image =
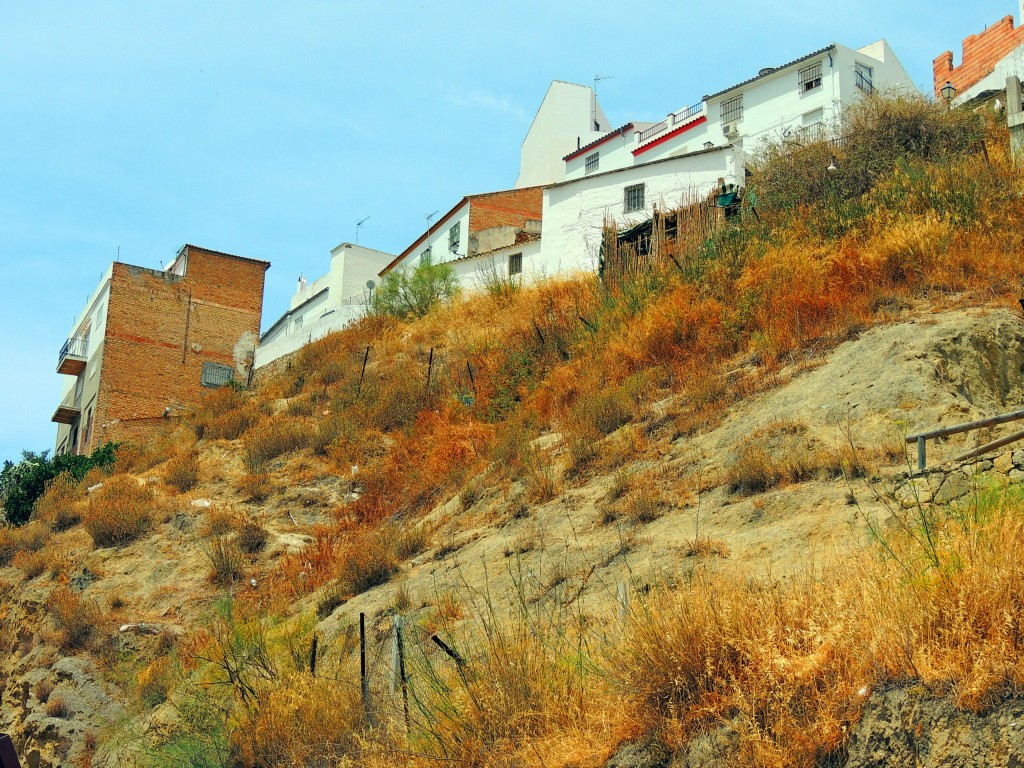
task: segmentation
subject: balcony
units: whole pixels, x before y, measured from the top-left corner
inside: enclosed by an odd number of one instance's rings
[[[87,361],[88,337],[75,337],[67,340],[60,352],[57,373],[78,376],[84,371]]]
[[[76,394],[75,389],[72,389],[65,397],[52,416],[51,421],[60,424],[72,424],[80,417],[81,409]]]

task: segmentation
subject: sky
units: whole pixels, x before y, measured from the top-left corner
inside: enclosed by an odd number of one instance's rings
[[[1019,10],[1008,0],[919,0],[670,2],[430,2],[229,2],[48,2],[0,2],[0,328],[0,459],[18,460],[22,450],[52,449],[57,427],[49,420],[61,396],[56,360],[75,317],[113,259],[159,269],[186,243],[272,262],[266,281],[263,329],[284,312],[300,272],[312,279],[326,272],[331,247],[356,238],[356,222],[369,217],[360,229],[359,244],[397,254],[423,232],[430,212],[445,211],[466,194],[511,188],[518,173],[520,145],[551,79],[591,85],[599,74],[598,97],[612,125],[652,120],[744,79],[833,42],[856,48],[885,37],[920,88],[930,91],[932,58],[950,49],[959,64],[961,39]]]

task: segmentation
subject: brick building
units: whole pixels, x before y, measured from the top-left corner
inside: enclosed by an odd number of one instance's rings
[[[174,416],[199,402],[205,390],[233,379],[245,382],[251,369],[254,348],[258,341],[267,263],[185,244],[164,271],[115,262],[108,268],[60,352],[57,371],[65,376],[62,399],[51,420],[58,424],[56,452],[86,453],[109,441],[142,441],[169,416]]]
[[[1009,57],[1024,44],[1024,26],[1014,27],[1013,16],[1008,15],[979,33],[967,36],[962,43],[962,55],[960,65],[953,67],[953,53],[947,50],[933,60],[933,82],[935,95],[939,98],[941,89],[948,81],[957,89],[958,101],[969,95],[973,88],[996,71],[998,65]]]

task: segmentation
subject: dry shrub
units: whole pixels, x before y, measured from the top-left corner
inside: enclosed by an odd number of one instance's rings
[[[260,552],[265,548],[268,536],[268,532],[263,526],[251,521],[246,521],[239,530],[236,542],[240,550],[245,553],[250,555],[254,555]]]
[[[203,548],[203,552],[210,564],[209,580],[218,586],[227,587],[241,579],[243,575],[243,561],[242,554],[234,540],[223,534],[214,534],[207,542]]]
[[[628,494],[625,498],[622,505],[622,515],[635,524],[648,524],[659,518],[668,509],[668,504],[662,496],[654,487],[645,483]]]
[[[235,512],[229,508],[218,506],[211,506],[208,510],[206,516],[206,523],[205,527],[209,536],[223,536],[228,534],[234,530],[238,524],[238,522]]]
[[[115,475],[107,480],[102,487],[90,495],[83,519],[84,525],[98,547],[120,546],[134,539],[151,528],[155,500],[153,490],[147,485],[140,485],[136,479],[127,475]]]
[[[196,486],[199,478],[199,457],[197,451],[187,451],[171,458],[164,467],[164,481],[183,494]]]
[[[48,557],[45,553],[38,551],[23,551],[18,552],[14,557],[12,563],[13,565],[23,571],[27,579],[31,580],[41,575],[46,571],[49,561]]]
[[[244,441],[246,462],[251,473],[261,473],[268,461],[282,455],[308,446],[315,424],[308,420],[291,418],[284,416],[276,416],[260,422],[247,433]]]
[[[329,765],[351,753],[361,763],[355,750],[363,727],[363,714],[358,688],[323,677],[314,677],[298,671],[280,681],[279,686],[262,698],[259,707],[235,734],[241,766],[258,766]]]
[[[33,694],[40,703],[46,703],[55,687],[54,683],[48,678],[41,678],[33,687]]]
[[[238,482],[238,488],[245,500],[253,502],[258,502],[266,500],[270,495],[274,488],[274,484],[269,473],[263,472],[254,473],[250,472],[242,476]]]
[[[690,542],[684,551],[684,555],[688,557],[708,557],[715,556],[724,558],[729,556],[730,552],[728,545],[724,542],[719,540],[714,540],[706,537],[702,537]]]
[[[69,472],[64,472],[54,478],[47,484],[45,493],[35,502],[33,509],[33,518],[49,526],[55,531],[61,531],[69,528],[81,521],[81,515],[78,506],[80,499],[79,484]],[[95,475],[91,478],[87,475],[81,486],[92,485],[89,480],[95,480]]]
[[[172,678],[172,665],[170,657],[165,655],[156,659],[139,672],[135,681],[135,691],[141,703],[145,706],[152,708],[166,701],[171,688]]]
[[[843,451],[828,451],[812,438],[805,437],[806,425],[784,422],[753,432],[741,445],[735,458],[726,471],[726,484],[730,492],[745,495],[756,495],[784,483],[803,482],[824,473],[833,477],[842,476],[844,469],[843,462],[855,458]],[[848,466],[852,472],[858,471],[860,464],[856,461]]]
[[[55,621],[58,631],[58,644],[65,649],[76,649],[85,647],[92,638],[98,627],[101,617],[100,607],[93,601],[86,599],[65,586],[58,586],[52,590],[46,602],[47,609]]]
[[[0,527],[0,567],[9,564],[19,552],[37,552],[43,547],[50,533],[49,528],[41,522],[34,521],[20,527]]]
[[[63,697],[59,696],[54,696],[47,701],[45,708],[47,716],[54,718],[59,718],[64,719],[68,718],[72,715],[72,711]]]
[[[236,439],[260,419],[260,410],[258,404],[244,393],[229,387],[221,387],[204,393],[203,403],[193,416],[192,425],[197,437],[208,439]]]

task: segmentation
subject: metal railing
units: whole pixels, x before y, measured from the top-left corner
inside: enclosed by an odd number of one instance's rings
[[[917,472],[922,473],[926,467],[926,440],[939,438],[1018,420],[1024,419],[1024,409],[1004,414],[915,434],[906,437],[907,444],[917,442],[918,463]],[[968,451],[943,463],[966,461],[980,456],[990,451],[1000,448],[1024,438],[1024,429]]]
[[[703,100],[673,115],[672,121],[673,125],[683,122],[703,111],[704,107]]]
[[[872,94],[874,90],[872,80],[860,72],[855,72],[855,85],[867,94]]]
[[[638,141],[642,142],[667,128],[667,121],[662,121],[654,125],[653,125],[641,132]]]
[[[87,357],[88,343],[88,337],[72,337],[67,340],[60,351],[58,362],[62,361],[67,357],[71,356],[83,358]]]

